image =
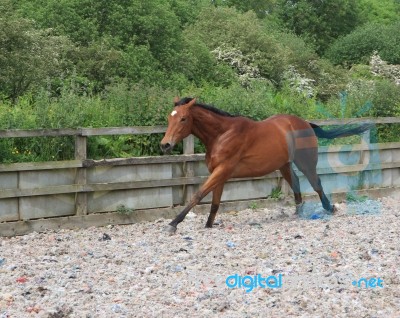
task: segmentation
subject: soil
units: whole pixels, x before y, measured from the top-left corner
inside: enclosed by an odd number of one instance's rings
[[[53,317],[326,317],[400,317],[400,213],[399,200],[389,197],[376,200],[362,200],[347,204],[337,204],[337,211],[331,218],[310,204],[301,217],[294,216],[294,206],[279,206],[274,208],[233,211],[218,214],[215,227],[205,230],[206,216],[191,212],[172,236],[162,230],[171,221],[162,219],[154,222],[73,230],[51,231],[10,238],[0,238],[0,317]]]

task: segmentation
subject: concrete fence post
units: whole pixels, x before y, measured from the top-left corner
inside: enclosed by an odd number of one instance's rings
[[[83,160],[87,159],[87,136],[77,135],[75,138],[75,159],[83,161]],[[80,215],[87,215],[87,193],[75,193],[75,215],[79,216]],[[87,173],[86,168],[82,167],[83,168],[76,168],[75,184],[80,185],[87,185]]]
[[[194,137],[193,135],[189,135],[188,137],[183,140],[183,154],[185,155],[189,155],[194,154]],[[194,189],[193,185],[183,185],[183,204],[185,204],[189,203],[190,199],[191,199],[194,193]],[[189,177],[194,177],[194,166],[193,162],[188,161],[184,161],[186,162],[183,162],[183,169],[184,177],[188,178]]]

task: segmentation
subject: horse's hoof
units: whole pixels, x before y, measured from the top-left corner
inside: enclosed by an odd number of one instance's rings
[[[329,208],[325,208],[325,210],[329,213],[327,214],[331,214],[331,215],[335,213],[337,211],[337,207],[336,206],[332,204]]]
[[[167,225],[164,229],[164,231],[169,232],[167,233],[173,234],[175,233],[177,229],[176,227],[171,225]]]
[[[296,205],[296,208],[295,215],[299,215],[301,214],[303,210],[304,202],[301,203]]]

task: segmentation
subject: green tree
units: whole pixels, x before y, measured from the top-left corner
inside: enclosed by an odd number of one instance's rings
[[[370,23],[374,22],[379,23],[390,23],[394,22],[399,19],[400,11],[400,1],[396,0],[359,0],[360,15],[360,19],[362,23]]]
[[[93,42],[90,46],[77,46],[68,53],[68,58],[71,62],[66,73],[67,82],[72,79],[77,85],[80,85],[82,90],[88,93],[100,93],[106,86],[112,82],[122,74],[123,60],[123,52],[113,48],[106,39]]]
[[[127,77],[132,81],[153,81],[158,79],[167,78],[179,68],[184,45],[182,37],[183,26],[194,21],[198,12],[197,8],[204,6],[204,1],[162,0],[125,0],[117,1],[95,0],[49,0],[44,2],[40,0],[21,0],[18,4],[20,11],[25,16],[35,20],[43,28],[53,28],[61,34],[69,37],[80,48],[70,56],[75,64],[77,74],[100,89],[106,85],[115,77]]]
[[[21,0],[15,2],[15,6],[23,17],[36,21],[39,28],[50,28],[55,29],[58,33],[69,37],[75,43],[79,46],[88,46],[89,44],[98,40],[100,36],[99,31],[99,22],[93,15],[93,4],[88,0],[79,1],[73,0],[50,0],[46,1],[40,0]]]
[[[196,41],[205,43],[209,50],[213,51],[221,47],[225,47],[239,50],[246,60],[250,61],[259,68],[261,77],[267,78],[273,80],[278,80],[286,61],[281,60],[285,58],[282,47],[277,39],[264,31],[264,26],[256,17],[255,13],[250,11],[243,14],[240,13],[233,8],[221,7],[214,8],[210,7],[200,12],[198,20],[192,25],[185,29],[184,35],[187,42]]]
[[[73,48],[68,39],[62,36],[56,36],[51,29],[36,29],[33,21],[19,17],[15,14],[10,2],[5,1],[0,4],[0,92],[7,98],[14,100],[29,90],[42,85],[50,78],[61,75],[65,67],[66,60],[65,55]]]
[[[296,34],[304,37],[313,43],[318,53],[322,54],[332,41],[342,35],[350,33],[359,23],[359,10],[356,0],[279,0],[279,8],[278,15],[288,29],[292,30]]]
[[[349,67],[359,63],[368,64],[371,56],[375,50],[381,57],[381,58],[391,64],[400,64],[400,21],[388,25],[373,23],[364,25],[359,27],[351,33],[335,41],[327,51],[326,56],[335,64],[342,64]]]
[[[246,12],[251,10],[255,12],[259,18],[264,18],[272,13],[276,9],[277,1],[278,0],[250,0],[246,1],[238,0],[227,0],[223,2],[226,5],[235,7],[238,10],[242,12]]]
[[[237,74],[239,80],[246,72],[249,77],[265,79],[271,82],[279,88],[283,85],[283,75],[292,65],[301,74],[315,82],[317,94],[326,98],[330,95],[337,93],[338,82],[343,79],[341,71],[333,68],[328,61],[320,61],[318,55],[299,37],[281,28],[271,21],[257,19],[255,13],[251,11],[240,13],[235,8],[219,7],[209,7],[200,12],[198,20],[193,24],[186,28],[184,35],[187,42],[204,43],[211,52],[215,52],[217,57],[221,62],[225,60],[225,65],[230,65]],[[203,73],[213,71],[207,64],[207,69],[203,70],[199,62],[198,72]],[[250,74],[244,69],[251,70]],[[196,57],[196,51],[192,54]]]

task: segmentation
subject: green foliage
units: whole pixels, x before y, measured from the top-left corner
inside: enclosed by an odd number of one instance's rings
[[[182,30],[183,26],[193,21],[198,11],[205,4],[195,1],[171,0],[167,1],[153,0],[135,0],[115,2],[111,1],[75,0],[65,0],[61,1],[51,0],[43,4],[41,0],[21,0],[18,4],[19,10],[23,16],[35,20],[38,25],[43,28],[52,28],[60,34],[67,36],[77,45],[77,49],[70,53],[68,57],[73,64],[73,68],[68,70],[67,75],[71,74],[75,70],[81,77],[83,82],[88,83],[98,93],[116,77],[125,78],[134,83],[143,82],[150,84],[159,80],[168,81],[171,74],[173,79],[175,70],[181,66],[181,52],[185,52],[184,42],[182,38]]]
[[[135,210],[131,208],[129,208],[122,204],[121,204],[117,206],[117,213],[121,214],[122,215],[128,215],[132,214]]]
[[[359,22],[359,11],[357,1],[353,0],[327,0],[323,1],[307,0],[297,0],[293,1],[281,0],[279,2],[280,5],[278,14],[281,19],[288,29],[294,31],[297,35],[301,35],[309,40],[315,45],[317,52],[323,53],[332,41],[342,35],[349,33],[356,27]]]
[[[332,98],[322,106],[317,109],[323,116],[333,118],[373,117],[395,117],[400,115],[400,91],[397,85],[390,81],[385,79],[375,80],[369,80],[357,79],[351,81],[347,87],[347,91],[342,93],[339,98]],[[373,142],[380,142],[399,141],[400,131],[400,126],[395,124],[386,125],[377,125],[377,136],[373,136]]]
[[[284,86],[281,90],[275,92],[269,95],[268,105],[274,110],[274,113],[287,114],[291,114],[299,116],[303,118],[315,118],[316,103],[314,98],[310,98],[305,95],[301,92],[295,92],[292,88],[288,86]]]
[[[397,0],[360,0],[359,2],[360,16],[360,20],[364,23],[369,23],[373,22],[382,23],[390,23],[398,20],[400,12],[400,2]]]
[[[292,34],[283,32],[279,27],[272,23],[269,23],[258,20],[253,12],[240,13],[233,8],[220,7],[214,8],[210,7],[201,11],[196,22],[185,30],[185,38],[205,43],[209,50],[216,52],[215,54],[218,58],[220,52],[227,51],[240,52],[241,60],[257,69],[260,77],[277,84],[281,82],[281,75],[290,64],[300,65],[306,69],[311,59],[316,58],[316,55],[307,46],[303,41]],[[231,60],[224,63],[237,71],[238,67],[232,66]],[[213,20],[213,24],[208,22]],[[238,75],[242,75],[239,71]]]
[[[181,60],[175,71],[181,73],[191,83],[197,86],[201,86],[205,83],[209,83],[215,85],[227,86],[236,80],[234,71],[228,66],[223,64],[219,64],[206,44],[201,39],[191,38],[193,37],[185,32],[184,35],[184,47],[181,53]],[[183,85],[179,86],[174,83],[174,86],[179,89],[189,86],[187,82]]]
[[[347,91],[343,91],[338,97],[333,97],[324,104],[317,107],[317,111],[326,118],[343,118],[366,117],[394,117],[400,115],[400,90],[395,84],[385,79],[373,81],[358,79],[350,82],[347,87]]]
[[[342,118],[357,117],[365,117],[369,116],[376,117],[392,117],[399,116],[400,112],[400,90],[395,84],[386,79],[372,81],[359,79],[351,81],[347,87],[347,92],[341,94],[341,98],[332,98],[327,104],[335,107],[336,110],[332,112],[330,117]]]
[[[400,63],[398,3],[390,0],[333,1],[295,0],[242,1],[232,0],[125,0],[121,1],[91,0],[0,0],[0,129],[103,127],[165,124],[174,96],[196,96],[199,100],[230,112],[261,120],[277,113],[289,113],[308,118],[367,116],[398,116],[400,106],[397,86],[380,76],[372,76],[368,66],[357,64],[349,71],[338,64],[348,66],[357,63],[367,63],[374,49],[388,63]],[[61,137],[57,138],[0,139],[0,154],[3,162],[56,160],[71,159],[74,155],[73,138]],[[93,158],[138,156],[159,154],[159,135],[147,136],[101,136],[89,138],[88,153]],[[384,140],[396,140],[400,134],[398,127],[378,128],[378,136]],[[205,151],[203,146],[196,140],[195,151]],[[182,151],[182,144],[176,146],[175,154]],[[362,25],[352,31],[359,23],[375,23]],[[327,60],[321,57],[322,52],[326,52]]]
[[[117,77],[124,72],[121,71],[125,66],[123,58],[123,52],[111,48],[110,44],[105,41],[101,42],[94,42],[88,47],[83,46],[77,47],[73,50],[69,52],[70,66],[66,72],[67,81],[70,80],[74,80],[76,84],[80,86],[80,89],[86,93],[99,93]],[[56,94],[62,84],[62,79],[61,78],[61,82],[56,80],[52,85]]]
[[[334,42],[331,47],[327,50],[326,54],[327,58],[335,64],[342,64],[348,66],[361,63],[367,64],[374,51],[377,51],[381,58],[391,64],[400,64],[400,21],[386,25],[374,23],[361,26],[348,35],[341,38]]]
[[[55,35],[51,29],[36,29],[33,21],[18,17],[12,12],[7,12],[11,7],[6,0],[0,8],[6,11],[0,17],[0,94],[10,99],[15,100],[20,96],[28,91],[39,87],[46,84],[47,77],[60,76],[65,65],[64,55],[72,48],[71,43],[64,37]]]
[[[208,48],[212,51],[223,45],[237,49],[250,59],[254,59],[254,63],[260,70],[260,75],[265,78],[272,79],[279,79],[279,74],[282,70],[282,65],[274,62],[278,60],[278,57],[284,55],[278,41],[268,34],[263,31],[263,26],[252,11],[242,14],[231,8],[217,7],[219,8],[207,8],[200,13],[197,22],[185,29],[185,36],[196,39],[206,44]],[[213,24],[208,22],[213,20]]]
[[[277,188],[273,188],[270,195],[270,198],[275,199],[277,200],[282,198],[283,197],[283,193],[282,192],[281,187],[275,187]]]
[[[310,61],[318,60],[318,56],[315,52],[311,45],[302,38],[294,33],[285,29],[274,23],[267,21],[264,22],[263,32],[268,33],[272,36],[279,42],[282,47],[284,51],[284,60],[282,57],[281,60],[285,61],[289,65],[293,65],[301,71],[305,72],[309,69],[309,65]]]
[[[400,91],[399,87],[395,84],[387,80],[380,80],[374,82],[374,89],[372,92],[371,101],[374,106],[373,109],[373,116],[382,117],[391,117],[400,116]]]
[[[56,1],[54,0],[45,1],[37,0],[21,0],[15,3],[22,16],[36,21],[37,24],[42,28],[55,28],[60,34],[67,35],[72,41],[80,46],[86,46],[90,43],[99,39],[98,27],[96,22],[91,15],[91,11],[93,10],[93,6],[89,5],[88,0],[83,1],[69,0]],[[101,3],[105,1],[97,1]]]
[[[242,12],[254,11],[257,15],[260,18],[264,18],[268,16],[276,7],[276,0],[249,0],[245,1],[239,0],[227,0],[223,2],[225,5],[234,7],[238,10]]]
[[[260,83],[254,82],[251,87],[245,88],[237,83],[230,85],[232,86],[227,87],[203,86],[203,88],[196,91],[194,96],[197,96],[206,103],[210,103],[209,101],[218,108],[225,110],[236,115],[241,115],[258,120],[264,119],[276,113],[276,109],[270,103],[270,95],[273,94],[273,90],[262,82]]]
[[[359,195],[354,192],[348,192],[346,195],[346,201],[349,202],[365,202],[368,198],[368,196],[364,195]]]
[[[373,96],[371,97],[371,101],[373,104],[372,115],[378,117],[396,117],[400,116],[400,90],[398,86],[391,82],[387,80],[381,80],[375,82],[375,86],[373,92]],[[377,125],[377,136],[378,140],[393,141],[399,141],[400,131],[400,125],[392,124],[386,125]]]
[[[110,137],[108,136],[98,136],[89,138],[88,151],[88,157],[95,159],[114,158],[128,158],[134,156],[141,156],[162,155],[159,147],[159,143],[162,138],[162,135],[154,134],[153,135],[115,136]]]
[[[208,49],[213,52],[219,64],[229,68],[236,73],[236,80],[244,86],[248,86],[248,78],[257,78],[266,80],[265,84],[272,83],[278,87],[284,86],[283,75],[290,67],[294,67],[301,73],[315,82],[315,90],[319,98],[326,99],[344,87],[344,78],[343,71],[332,66],[328,61],[319,59],[316,53],[299,37],[282,29],[272,22],[257,20],[252,12],[242,14],[231,8],[206,8],[199,15],[199,19],[185,31],[185,37],[207,45]],[[208,73],[213,67],[207,67]],[[213,24],[207,22],[212,18]],[[224,79],[225,84],[230,82]],[[252,70],[251,73],[245,70]]]
[[[156,59],[152,55],[150,49],[148,45],[138,45],[130,44],[122,54],[122,58],[120,74],[135,83],[141,81],[146,83],[150,83],[154,81],[162,75],[162,74],[159,70],[160,65]]]
[[[167,116],[171,110],[174,91],[154,86],[150,87],[142,85],[130,86],[125,82],[111,84],[102,95],[87,95],[82,93],[79,87],[71,83],[63,88],[59,97],[54,98],[45,91],[40,91],[37,96],[27,95],[19,98],[18,104],[7,102],[0,102],[0,129],[25,128],[36,128],[142,126],[165,125]],[[296,114],[304,118],[331,118],[353,117],[377,114],[381,111],[394,111],[386,114],[392,116],[399,113],[400,103],[398,88],[390,82],[383,80],[373,89],[365,84],[359,84],[350,89],[346,97],[331,99],[322,106],[314,99],[292,91],[288,86],[278,90],[261,82],[254,81],[250,87],[246,88],[237,83],[226,87],[207,85],[200,87],[188,87],[181,92],[181,96],[197,96],[201,102],[209,103],[234,114],[240,114],[257,120],[261,120],[278,113]],[[0,140],[0,154],[3,162],[62,160],[74,159],[74,139],[69,137],[50,137],[48,138],[17,138]],[[162,135],[146,135],[102,136],[90,137],[88,141],[88,157],[95,159],[151,155],[160,155],[159,145]],[[378,127],[378,134],[381,140],[396,140],[400,134],[397,128]],[[196,152],[204,152],[204,146],[196,140],[195,146]],[[359,138],[346,141],[340,139],[338,143],[359,142]],[[178,144],[174,153],[182,153],[182,145]],[[378,93],[384,91],[384,97]]]
[[[103,96],[97,95],[85,95],[72,83],[61,91],[61,96],[57,98],[52,98],[45,89],[35,96],[20,97],[17,106],[9,102],[0,102],[0,129],[26,128],[24,129],[43,128],[111,127],[122,126],[158,125],[164,124],[172,106],[173,92],[155,87],[146,87],[138,85],[130,88],[123,82],[109,86]],[[73,159],[74,155],[74,143],[73,138],[66,137],[48,138],[25,138],[1,139],[0,146],[3,162],[39,161]],[[89,156],[96,159],[101,158],[134,156],[159,154],[159,143],[161,136],[157,135],[145,136],[135,136],[97,137],[89,138],[88,149]]]
[[[253,210],[255,210],[259,208],[258,203],[256,202],[252,202],[249,204],[249,208]]]

